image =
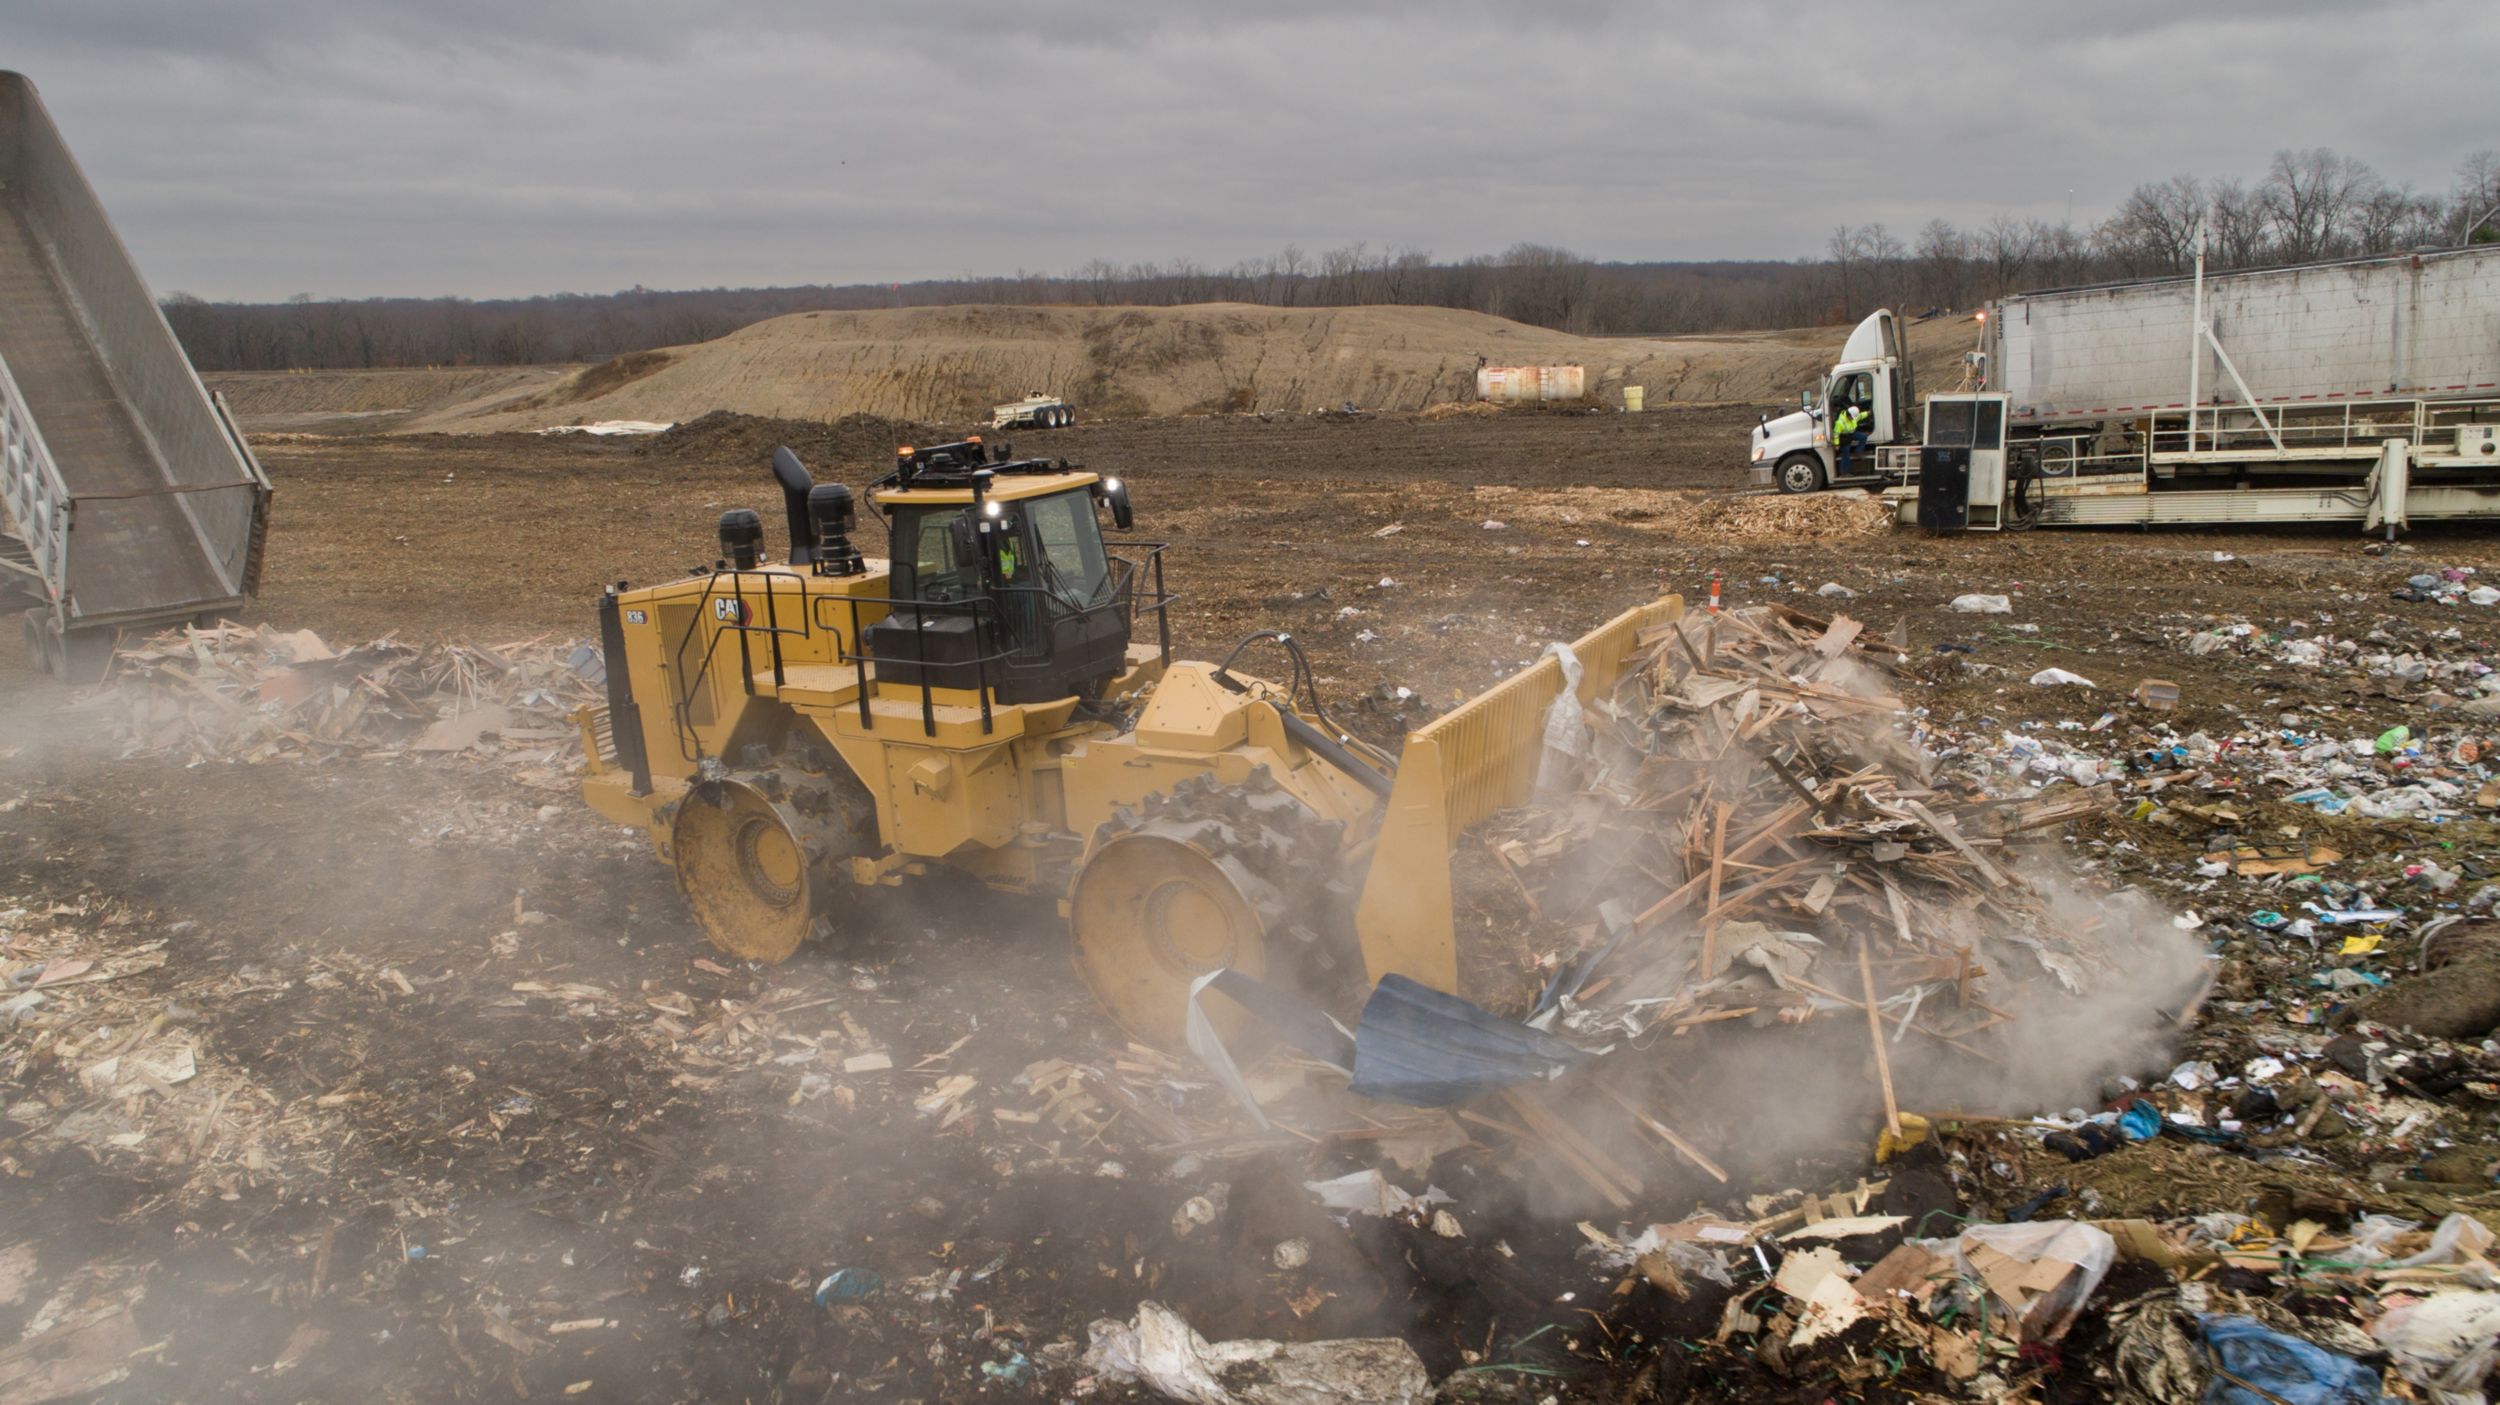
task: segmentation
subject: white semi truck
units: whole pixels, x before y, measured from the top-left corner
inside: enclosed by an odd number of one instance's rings
[[[1875,423],[1866,465],[1907,521],[1938,529],[1987,530],[2033,526],[2346,521],[2393,530],[2412,519],[2500,517],[2500,245],[2267,269],[2038,292],[2009,297],[1981,313],[1961,387],[1908,412],[1909,366],[1883,312],[1861,325],[1807,410],[1756,428],[1756,474],[1799,492],[1836,480],[1825,425],[1842,399],[1872,400]]]
[[[1916,439],[1916,403],[1913,367],[1893,312],[1879,309],[1860,322],[1845,343],[1840,358],[1819,387],[1801,393],[1799,410],[1780,417],[1765,416],[1752,432],[1751,463],[1755,484],[1794,495],[1843,484],[1879,482],[1873,447]],[[1867,448],[1844,463],[1829,431],[1845,405],[1855,403],[1869,415]]]

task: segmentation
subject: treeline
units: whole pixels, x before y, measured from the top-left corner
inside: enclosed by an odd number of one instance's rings
[[[1598,263],[1557,247],[1529,243],[1449,263],[1415,247],[1356,244],[1311,255],[1297,246],[1219,269],[1185,259],[1117,265],[1099,259],[1070,272],[862,285],[569,294],[517,299],[294,299],[278,304],[212,303],[178,292],[165,299],[165,313],[197,366],[210,371],[596,361],[647,348],[709,340],[761,319],[794,312],[981,303],[1040,305],[1168,305],[1229,301],[1281,307],[1404,305],[1461,308],[1579,334],[1672,335],[1850,322],[1874,307],[1965,308],[2012,291],[2187,271],[2202,220],[2210,269],[2259,267],[2500,238],[2500,152],[2480,152],[2463,162],[2449,191],[2428,194],[2386,182],[2362,162],[2325,148],[2278,153],[2261,179],[2177,177],[2137,187],[2110,216],[2088,227],[2000,216],[1973,230],[1934,220],[1906,239],[1879,223],[1835,228],[1820,261]]]

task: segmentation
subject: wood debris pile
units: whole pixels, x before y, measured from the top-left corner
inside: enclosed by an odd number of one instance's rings
[[[1890,506],[1874,494],[1852,489],[1799,495],[1716,497],[1696,502],[1676,526],[1680,535],[1729,541],[1784,544],[1885,535],[1893,528]]]
[[[162,633],[122,648],[95,702],[121,710],[115,722],[132,753],[176,754],[191,760],[236,762],[474,752],[560,757],[577,735],[564,714],[598,697],[604,673],[597,651],[582,643],[533,640],[493,647],[452,644],[420,647],[384,639],[337,649],[311,632],[225,624]]]
[[[1975,1070],[1990,1066],[2027,998],[2079,995],[2098,973],[2125,962],[2114,927],[2035,886],[2010,846],[2094,809],[2091,796],[1998,799],[1948,786],[1901,721],[1904,705],[1886,690],[1897,652],[1865,638],[1861,623],[1760,606],[1658,626],[1643,635],[1616,691],[1583,709],[1590,735],[1576,759],[1548,747],[1547,762],[1571,762],[1539,803],[1497,816],[1482,833],[1493,863],[1458,863],[1464,899],[1494,931],[1526,935],[1509,953],[1511,974],[1471,969],[1470,985],[1512,1010],[1527,998],[1515,972],[1533,969],[1539,1023],[1587,1042],[1670,1038],[1737,1021],[1757,1030],[1832,1018],[1858,1023],[1890,1131],[1904,1129],[1894,1075],[1908,1045]],[[1569,1125],[1514,1098],[1523,1136],[1617,1204],[1639,1189],[1639,1177]],[[1661,1151],[1720,1177],[1707,1152],[1666,1125],[1640,1076],[1601,1058],[1587,1068],[1608,1122],[1645,1127]]]

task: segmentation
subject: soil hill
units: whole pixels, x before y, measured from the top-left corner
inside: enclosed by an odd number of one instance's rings
[[[827,421],[854,414],[943,422],[985,418],[990,405],[1039,391],[1066,396],[1089,418],[1259,411],[1301,412],[1351,402],[1366,409],[1405,410],[1472,398],[1479,359],[1491,364],[1581,364],[1593,398],[1615,404],[1624,385],[1641,385],[1651,402],[1764,402],[1792,396],[1826,369],[1847,332],[1839,327],[1684,338],[1587,338],[1459,310],[1400,307],[1281,309],[1234,303],[1170,308],[1052,308],[976,306],[794,314],[758,323],[707,343],[637,353],[573,371],[516,397],[507,384],[486,395],[460,395],[390,428],[483,432],[618,420],[686,421],[720,410],[762,417]],[[1950,362],[1967,332],[1956,322],[1912,329],[1913,353],[1938,368]]]
[[[482,413],[538,394],[582,368],[571,366],[451,366],[398,369],[212,373],[205,378],[222,395],[249,432],[379,432],[408,428],[414,420],[454,413]]]

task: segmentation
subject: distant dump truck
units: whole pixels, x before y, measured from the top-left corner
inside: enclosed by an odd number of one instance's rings
[[[992,424],[995,429],[1025,428],[1067,428],[1075,422],[1074,407],[1063,399],[1038,392],[1021,400],[994,406]]]
[[[28,655],[60,677],[99,676],[119,631],[217,615],[241,605],[257,588],[271,489],[222,401],[204,389],[29,80],[0,71],[0,539],[0,596],[22,595]]]
[[[1822,385],[1805,393],[1800,411],[1759,424],[1751,436],[1754,481],[1796,493],[1847,481],[1884,482],[1902,520],[1937,530],[1999,530],[2032,526],[2345,521],[2393,529],[2412,519],[2500,517],[2500,409],[2500,246],[2482,246],[2207,275],[2201,261],[2189,276],[2015,294],[1979,313],[1961,387],[1919,398],[1892,313],[1880,310],[1860,324]],[[1865,415],[1867,436],[1840,472],[1829,427],[1850,406]]]

